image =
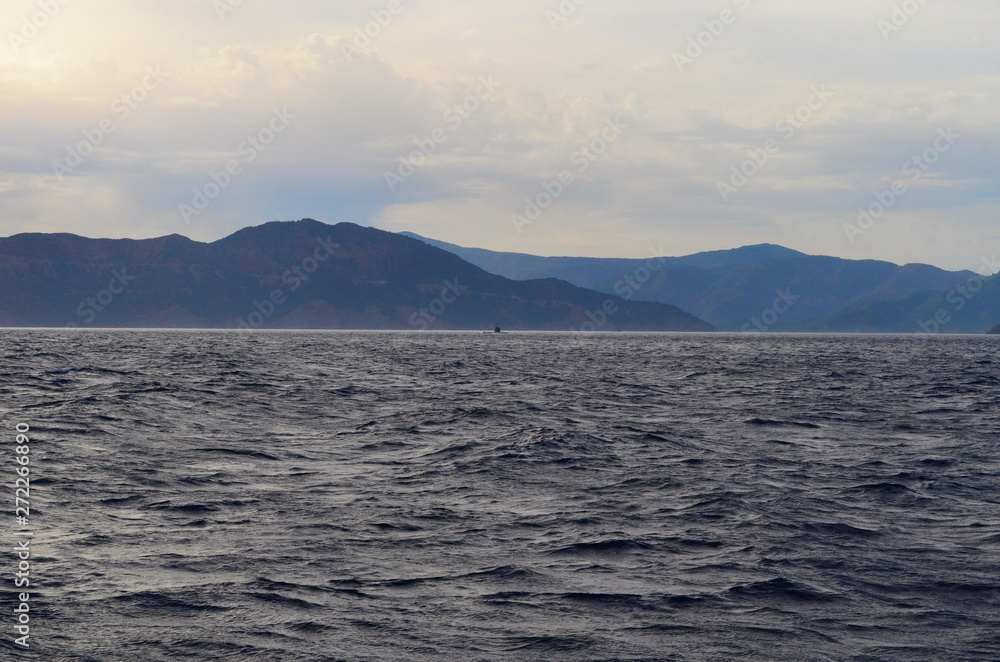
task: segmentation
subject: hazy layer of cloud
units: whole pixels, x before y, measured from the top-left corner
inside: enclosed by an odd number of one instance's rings
[[[672,255],[770,241],[808,252],[975,269],[997,242],[998,48],[989,30],[1000,4],[994,0],[792,2],[788,0],[654,1],[423,0],[268,3],[257,0],[163,0],[129,4],[121,0],[10,0],[0,12],[0,113],[0,234],[60,230],[91,236],[148,237],[176,232],[210,241],[251,223],[307,217],[412,231],[461,244],[532,253],[639,256],[662,244]],[[861,235],[844,231],[898,179],[908,187]],[[574,177],[529,226],[512,221],[552,186],[567,169]],[[915,178],[906,169],[947,130],[959,137]],[[744,183],[732,173],[767,146],[777,147]],[[387,22],[368,43],[357,38],[374,13]],[[62,168],[82,140],[96,144],[76,167]],[[240,169],[224,187],[212,187],[233,160]],[[217,194],[192,216],[180,206],[197,207],[199,193]],[[893,6],[920,6],[912,16],[893,16]],[[280,131],[268,133],[276,112],[288,119]],[[608,141],[607,120],[625,128]],[[724,197],[718,183],[740,184]]]

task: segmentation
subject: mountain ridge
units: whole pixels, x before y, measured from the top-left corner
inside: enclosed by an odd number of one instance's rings
[[[176,234],[148,239],[93,239],[67,233],[25,233],[0,239],[0,277],[6,286],[0,293],[0,324],[7,326],[48,326],[405,329],[491,329],[496,322],[510,329],[712,331],[714,327],[675,307],[653,302],[628,301],[554,279],[514,281],[489,273],[451,253],[407,237],[351,223],[325,224],[311,218],[298,221],[278,221],[245,228],[213,242],[199,242]]]
[[[953,272],[922,263],[899,265],[883,260],[856,260],[803,253],[770,243],[663,259],[662,268],[632,293],[636,299],[668,303],[687,310],[725,331],[756,330],[781,331],[878,332],[921,332],[939,308],[945,308],[947,321],[936,325],[942,332],[983,333],[1000,317],[1000,297],[994,285],[997,277],[985,277],[968,270]],[[410,237],[450,250],[473,263],[510,278],[553,276],[601,292],[615,292],[618,281],[642,261],[634,258],[548,257],[466,248],[408,233]],[[963,303],[954,299],[964,284],[978,280],[984,281],[981,291]],[[777,300],[781,294],[791,302],[787,305]],[[759,321],[765,315],[770,321],[764,325]]]

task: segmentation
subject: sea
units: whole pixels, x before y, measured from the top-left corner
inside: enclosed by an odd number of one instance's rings
[[[0,331],[0,422],[3,442],[4,540],[0,548],[0,659],[61,661],[287,660],[365,662],[969,661],[1000,660],[1000,337],[854,335],[406,332],[279,332],[7,329]],[[28,517],[15,521],[15,479],[19,466],[29,468]]]

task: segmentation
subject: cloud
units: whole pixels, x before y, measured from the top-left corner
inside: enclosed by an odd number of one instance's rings
[[[367,223],[495,249],[549,254],[642,255],[649,244],[668,244],[676,254],[767,241],[811,252],[967,267],[998,233],[987,220],[998,204],[992,154],[997,143],[998,48],[985,29],[984,2],[927,3],[885,38],[878,21],[893,20],[893,2],[794,3],[789,0],[583,2],[561,22],[550,19],[560,2],[421,0],[346,2],[299,2],[295,8],[245,1],[219,16],[212,2],[96,0],[85,5],[69,2],[25,44],[0,51],[0,223],[2,235],[31,230],[139,237],[179,232],[209,241],[250,223],[307,216]],[[878,224],[852,245],[844,240],[843,224],[947,126],[963,136]],[[518,233],[511,217],[572,163],[575,153],[599,139],[606,121],[619,117],[629,128],[587,167],[532,227]],[[189,223],[179,211],[235,159],[241,172]],[[781,146],[725,201],[717,186],[772,138]],[[114,127],[68,174],[53,167],[106,121]],[[789,135],[780,122],[801,108],[819,85],[834,93]],[[5,5],[0,21],[16,36],[38,5],[18,0]],[[239,149],[266,128],[276,109],[295,118],[262,149]],[[135,99],[152,67],[164,80]],[[414,171],[392,187],[386,173],[410,172]],[[679,70],[677,54],[698,56]],[[482,80],[495,82],[485,95]]]

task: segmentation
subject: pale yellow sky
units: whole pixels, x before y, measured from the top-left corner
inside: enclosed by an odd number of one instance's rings
[[[541,254],[641,256],[654,244],[676,255],[768,241],[808,252],[975,269],[997,246],[996,112],[1000,82],[998,48],[991,32],[1000,11],[997,0],[908,3],[878,0],[554,1],[406,0],[277,3],[260,0],[8,0],[0,11],[0,113],[0,235],[39,231],[136,238],[176,233],[211,241],[249,224],[306,217],[406,230],[464,245]]]

